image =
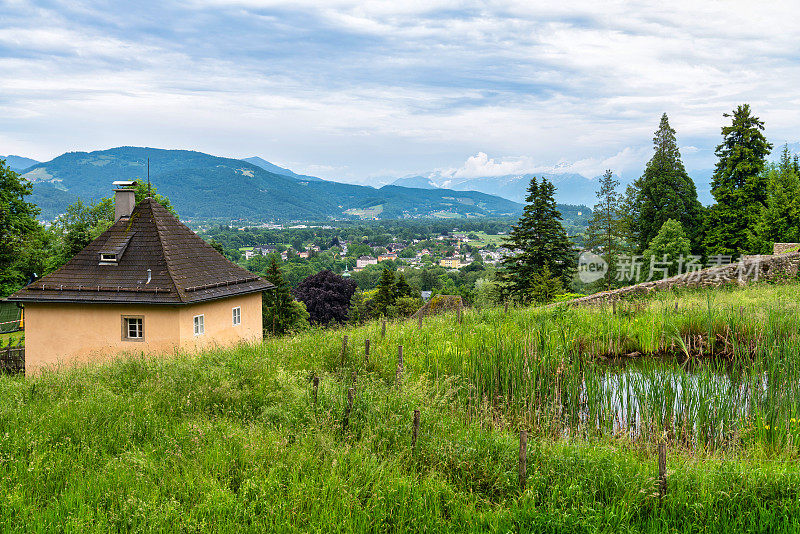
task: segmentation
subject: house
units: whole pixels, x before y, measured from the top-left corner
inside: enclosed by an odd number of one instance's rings
[[[16,292],[8,299],[23,304],[25,316],[25,371],[30,374],[44,367],[110,358],[121,352],[168,354],[178,350],[192,351],[205,347],[262,339],[262,291],[273,288],[272,284],[230,262],[150,197],[135,205],[135,192],[130,189],[115,189],[115,223],[59,269]]]
[[[309,258],[310,254],[308,251],[303,251],[298,254],[299,257],[305,259]]]
[[[378,263],[378,259],[374,257],[368,256],[362,256],[357,259],[356,264],[356,269],[362,269],[368,265],[375,265]]]
[[[392,253],[388,253],[384,254],[378,255],[377,262],[381,262],[391,260],[395,260],[397,259],[397,255]]]
[[[457,269],[461,267],[461,260],[457,257],[452,258],[444,258],[440,260],[440,266],[448,268]]]

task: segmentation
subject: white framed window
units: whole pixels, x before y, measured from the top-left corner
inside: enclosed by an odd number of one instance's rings
[[[241,307],[236,307],[232,308],[232,322],[233,326],[237,326],[237,325],[241,324]]]
[[[198,315],[194,317],[194,335],[196,336],[204,334],[204,315]]]
[[[144,316],[122,316],[122,341],[144,341]]]

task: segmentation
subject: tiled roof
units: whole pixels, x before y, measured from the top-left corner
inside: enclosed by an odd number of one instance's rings
[[[138,204],[128,218],[123,217],[58,270],[34,282],[10,296],[8,300],[24,302],[72,302],[170,304],[187,304],[262,291],[275,286],[229,261],[187,227],[181,223],[156,201],[148,198]],[[117,262],[105,261],[107,254],[117,254]]]

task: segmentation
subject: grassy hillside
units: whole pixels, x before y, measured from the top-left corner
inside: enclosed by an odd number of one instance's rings
[[[460,216],[505,216],[521,213],[521,206],[505,199],[475,192],[432,191],[393,187],[379,189],[274,173],[248,162],[184,150],[167,150],[133,147],[121,147],[103,151],[66,153],[48,162],[38,164],[26,170],[24,177],[34,182],[34,192],[30,199],[42,208],[42,218],[50,219],[63,212],[68,204],[79,198],[89,202],[111,195],[111,182],[118,180],[147,180],[147,158],[150,158],[150,177],[160,193],[167,195],[181,217],[223,220],[243,219],[251,221],[286,220],[306,220],[344,216],[348,210],[384,205],[383,218],[419,217],[445,210],[453,211]]]
[[[316,331],[255,345],[159,360],[134,357],[112,364],[0,381],[0,528],[4,530],[330,531],[413,531],[792,532],[800,528],[800,469],[797,422],[800,417],[798,286],[761,286],[743,290],[685,294],[603,310],[535,309],[466,311],[462,325],[452,315],[428,319],[421,330],[414,321],[388,325],[385,340],[377,323],[350,329]],[[668,492],[662,500],[655,494],[656,441],[668,442]],[[527,489],[521,491],[517,482],[518,429],[529,428]],[[416,451],[410,446],[414,408],[422,412]],[[633,354],[628,366],[612,365],[602,359],[615,354]],[[398,344],[403,346],[405,361],[401,380],[396,382]],[[344,425],[347,389],[355,387],[353,409]],[[369,363],[364,363],[364,339],[373,342]],[[316,404],[313,399],[312,376],[321,377]],[[342,335],[349,335],[349,350],[342,356]]]

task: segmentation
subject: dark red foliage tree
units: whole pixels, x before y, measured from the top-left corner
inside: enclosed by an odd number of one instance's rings
[[[351,299],[356,290],[357,286],[354,281],[335,274],[329,270],[324,270],[316,274],[308,277],[299,283],[294,292],[295,297],[304,303],[310,315],[310,321],[315,324],[327,324],[333,321],[342,323],[346,322]]]

